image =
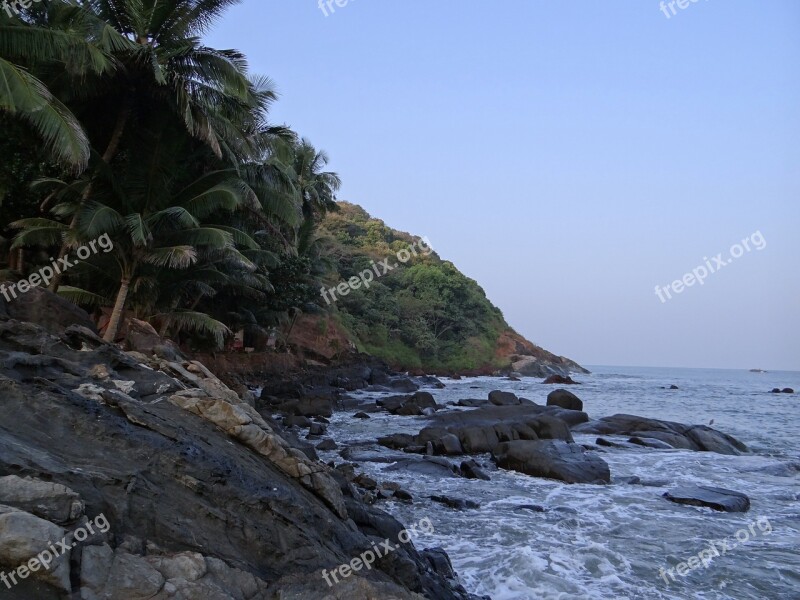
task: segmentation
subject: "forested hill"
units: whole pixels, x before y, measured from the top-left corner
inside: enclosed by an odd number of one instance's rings
[[[336,315],[337,319],[360,350],[381,358],[399,369],[447,372],[490,372],[511,367],[512,363],[532,375],[582,369],[574,363],[545,351],[524,339],[510,328],[499,309],[491,303],[478,283],[462,274],[453,263],[442,259],[422,238],[390,228],[382,220],[371,217],[362,207],[341,201],[338,210],[328,213],[319,226],[321,253],[329,262],[325,282],[326,298],[320,303]],[[346,295],[328,290],[339,285]],[[341,285],[349,280],[356,285]]]

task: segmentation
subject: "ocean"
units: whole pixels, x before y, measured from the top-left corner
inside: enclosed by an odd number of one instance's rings
[[[408,525],[429,517],[434,531],[412,535],[417,548],[442,547],[448,552],[463,585],[472,593],[491,596],[495,600],[573,600],[577,599],[662,600],[674,599],[735,600],[800,599],[800,394],[770,394],[771,388],[800,388],[800,372],[756,373],[734,370],[590,367],[592,374],[575,376],[583,385],[570,386],[592,418],[624,413],[690,424],[708,424],[747,443],[753,454],[738,456],[676,450],[602,448],[600,455],[611,467],[612,485],[571,485],[493,468],[488,455],[474,457],[490,470],[491,481],[439,478],[401,471],[386,471],[388,463],[360,462],[358,470],[380,481],[395,481],[414,496],[414,502],[381,501],[378,505]],[[392,433],[416,433],[427,424],[427,417],[401,417],[377,412],[368,420],[354,419],[352,410],[334,413],[328,434],[341,445],[389,453],[375,444],[376,437]],[[443,379],[446,389],[428,389],[440,404],[467,398],[485,398],[491,390],[508,390],[543,405],[554,387],[533,378],[512,381],[494,376],[459,380]],[[726,513],[670,503],[661,494],[680,484],[708,485],[744,492],[752,499],[748,513]],[[429,500],[435,494],[480,502],[480,509],[457,511]],[[683,576],[665,571],[693,557],[705,559]],[[351,395],[371,404],[383,394],[360,392]],[[598,436],[574,434],[576,443],[593,444]],[[320,453],[322,460],[343,462],[337,451]],[[539,505],[544,513],[521,506]],[[640,477],[641,484],[628,483],[631,477]],[[678,390],[661,389],[677,384]]]

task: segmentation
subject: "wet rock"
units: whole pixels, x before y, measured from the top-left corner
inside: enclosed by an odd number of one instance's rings
[[[325,439],[316,446],[316,449],[320,451],[332,451],[338,449],[338,445],[334,440],[330,439]]]
[[[746,446],[733,437],[703,425],[689,425],[624,414],[619,414],[574,426],[573,431],[579,433],[590,433],[604,435],[622,435],[659,440],[674,448],[698,451],[713,451],[721,454],[738,455],[749,451]]]
[[[463,399],[456,402],[457,406],[474,408],[487,406],[491,404],[488,399]]]
[[[545,384],[575,385],[579,385],[579,382],[575,382],[569,375],[563,376],[565,375],[554,374],[546,378],[542,383]]]
[[[460,470],[463,477],[470,479],[491,480],[490,476],[479,466],[475,460],[470,459],[461,463]]]
[[[398,489],[393,492],[392,496],[397,499],[401,501],[408,502],[413,502],[413,496],[408,492],[402,489]]]
[[[428,375],[418,377],[418,380],[422,385],[432,387],[439,389],[442,389],[446,387],[444,383],[440,381],[437,377]]]
[[[773,388],[770,393],[778,394],[781,393],[781,389],[779,388]]]
[[[555,479],[570,483],[610,483],[610,470],[607,463],[593,453],[588,453],[578,445],[558,440],[547,440],[533,441],[522,440],[502,443],[493,454],[494,459],[500,468],[513,470],[535,476]]]
[[[364,419],[370,419],[370,417],[367,413],[363,412],[359,412],[355,414],[354,413],[353,418]]]
[[[290,427],[311,428],[312,422],[308,417],[302,416],[296,416],[292,415],[285,418],[283,422],[286,427]]]
[[[672,502],[686,505],[707,507],[717,511],[730,512],[747,512],[750,507],[750,500],[746,494],[721,488],[702,486],[684,486],[670,490],[662,495]]]
[[[440,478],[459,478],[460,474],[453,465],[448,462],[447,460],[429,456],[425,456],[417,458],[407,458],[399,460],[385,469],[383,471],[401,471],[415,473]]]
[[[673,385],[670,385],[668,389],[673,390],[677,390],[680,388],[676,385],[672,384]]]
[[[645,447],[657,449],[673,449],[673,446],[667,443],[657,439],[653,438],[644,438],[633,436],[628,441],[632,444]]]
[[[377,482],[374,479],[363,474],[357,475],[354,480],[354,483],[365,489],[370,490],[376,490],[378,486]]]
[[[563,389],[558,389],[549,393],[547,399],[547,406],[557,406],[568,410],[583,411],[583,402],[573,393]]]
[[[605,447],[620,448],[629,449],[633,449],[637,448],[637,446],[628,442],[614,441],[606,439],[601,437],[602,438],[597,438],[596,443],[598,446]]]
[[[514,510],[524,510],[532,512],[542,513],[546,512],[544,507],[540,505],[530,504],[517,505],[519,506],[514,507]]]
[[[419,389],[419,385],[415,383],[410,379],[406,377],[403,377],[391,380],[388,385],[390,389],[400,392],[406,393],[415,392]]]
[[[791,388],[785,388],[781,390],[781,393],[789,394],[793,394],[796,392]]]
[[[434,496],[430,496],[431,500],[457,510],[477,509],[481,508],[478,502],[445,496],[432,495]]]
[[[319,423],[312,423],[309,428],[309,435],[320,436],[324,435],[327,431],[327,427],[323,424]]]
[[[495,390],[495,391],[490,392],[488,397],[491,404],[498,406],[506,406],[519,405],[520,403],[519,398],[514,394],[510,392],[499,391]]]
[[[423,550],[420,554],[428,561],[431,566],[432,570],[447,579],[454,579],[456,575],[448,555],[442,548],[436,547]]]
[[[403,416],[421,416],[426,408],[436,410],[438,407],[432,395],[427,392],[417,392],[409,396],[395,396],[388,398],[378,399],[376,403],[384,408],[392,414]]]

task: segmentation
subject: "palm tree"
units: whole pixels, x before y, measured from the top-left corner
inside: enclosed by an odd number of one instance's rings
[[[45,148],[54,161],[79,172],[88,165],[90,145],[85,130],[72,113],[37,75],[46,75],[53,69],[68,75],[72,81],[91,73],[101,76],[113,72],[117,65],[111,54],[111,50],[128,46],[127,40],[102,28],[92,16],[80,7],[58,1],[51,3],[52,24],[48,27],[40,24],[43,8],[34,6],[23,10],[20,18],[12,18],[4,11],[0,11],[0,110],[26,121],[45,143]]]
[[[291,165],[295,188],[301,202],[304,219],[309,220],[314,218],[315,214],[324,214],[337,209],[336,194],[341,185],[341,180],[336,173],[323,171],[329,161],[328,155],[323,151],[317,151],[307,139],[303,138],[300,142],[294,145]]]

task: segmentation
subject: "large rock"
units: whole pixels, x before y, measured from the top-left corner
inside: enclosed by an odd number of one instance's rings
[[[730,455],[739,455],[749,451],[746,445],[729,435],[703,425],[689,425],[624,414],[612,416],[580,424],[572,428],[574,432],[604,435],[621,435],[660,440],[674,448],[698,451],[708,451]]]
[[[13,569],[26,564],[33,558],[48,550],[51,546],[64,539],[67,531],[46,520],[20,510],[0,505],[0,563]],[[72,549],[68,549],[52,560],[48,569],[39,568],[30,576],[65,592],[70,592],[69,563]]]
[[[83,600],[151,598],[155,600],[199,600],[310,597],[328,585],[303,586],[289,581],[310,581],[309,574],[346,563],[369,547],[377,533],[362,516],[394,523],[399,532],[404,527],[385,513],[367,507],[330,467],[311,459],[284,439],[276,426],[198,365],[126,353],[100,339],[85,327],[73,327],[55,335],[35,325],[0,319],[0,472],[60,485],[34,507],[23,504],[36,495],[14,492],[19,503],[55,518],[66,515],[66,504],[52,499],[75,492],[89,515],[103,512],[111,525],[106,546],[81,546],[83,560],[73,559],[75,592]],[[423,597],[466,600],[467,595],[431,570],[412,544],[403,544],[362,576],[370,580],[352,589],[412,599],[417,591]],[[0,562],[12,565],[61,539],[65,530],[32,514],[19,511],[6,515],[0,527]],[[52,582],[45,587],[21,588],[26,599],[58,600],[57,589],[70,590],[69,556],[64,558],[64,570],[51,570]],[[292,597],[292,589],[313,594]],[[198,555],[203,557],[207,567],[204,573]],[[267,590],[256,581],[270,582]],[[189,554],[173,556],[175,549]]]
[[[573,393],[567,390],[562,389],[558,389],[549,393],[547,399],[547,406],[557,406],[570,410],[583,411],[583,402]]]
[[[94,323],[86,312],[72,303],[41,287],[36,287],[8,302],[0,296],[0,305],[5,305],[5,312],[9,318],[21,321],[35,322],[52,334],[61,334],[68,326],[77,325],[96,333],[97,331]]]
[[[508,469],[534,476],[555,479],[569,483],[610,483],[610,468],[599,456],[584,450],[581,446],[558,440],[520,441],[502,443],[493,454],[494,459],[500,468]]]
[[[84,505],[77,493],[60,484],[11,475],[4,477],[0,477],[0,504],[17,508],[54,523],[61,525],[75,522],[83,513]]]
[[[676,488],[664,493],[664,497],[675,503],[687,505],[707,507],[718,511],[731,512],[747,512],[750,507],[750,500],[746,494],[721,488],[701,486],[685,486]]]
[[[495,391],[490,392],[488,397],[491,404],[498,406],[511,406],[520,404],[520,399],[514,394],[510,392],[500,391],[495,390]]]

